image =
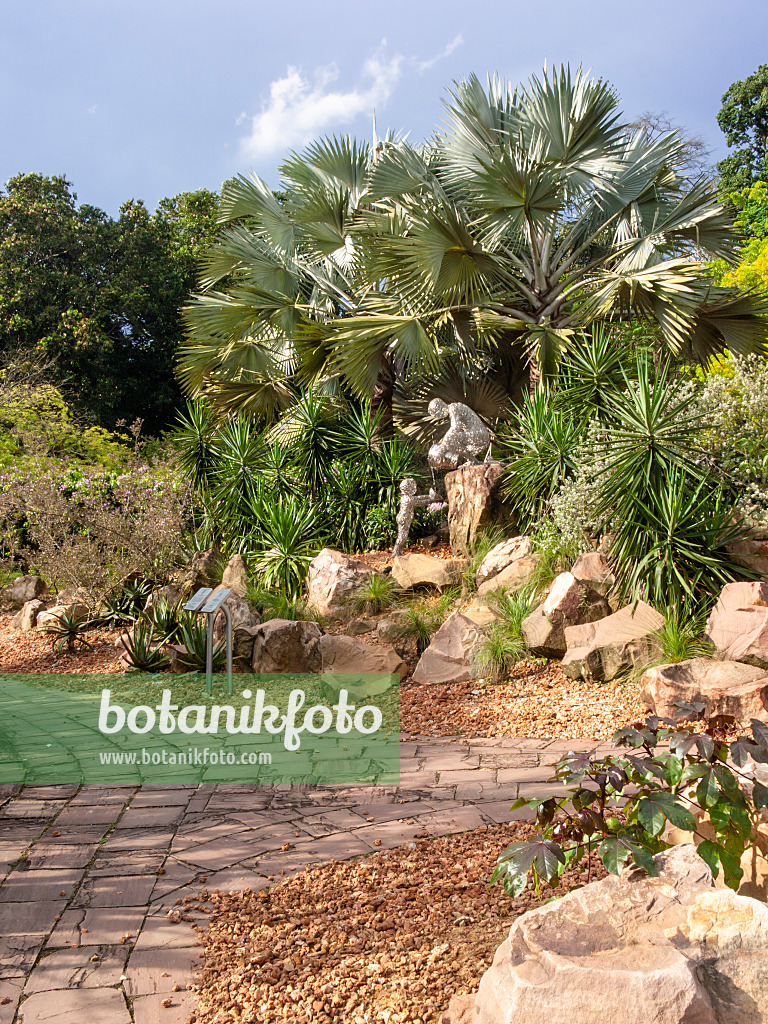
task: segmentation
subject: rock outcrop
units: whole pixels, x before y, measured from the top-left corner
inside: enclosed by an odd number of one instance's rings
[[[454,554],[468,557],[479,531],[503,519],[503,509],[500,492],[500,483],[504,468],[500,463],[492,462],[461,467],[444,475],[448,502],[448,522],[451,548]]]
[[[479,585],[477,594],[481,596],[498,590],[505,589],[513,592],[521,590],[530,580],[539,562],[539,557],[536,553],[518,554],[503,570]]]
[[[522,631],[526,644],[534,655],[550,658],[562,658],[566,651],[565,627],[592,622],[610,615],[610,609],[604,597],[580,581],[570,572],[559,574],[552,583],[548,597],[522,622]]]
[[[676,846],[656,856],[657,878],[635,868],[590,884],[518,918],[481,981],[476,997],[458,997],[441,1019],[443,1024],[592,1024],[599,1020],[608,1024],[756,1024],[768,1023],[768,907],[751,898],[714,888],[711,873],[692,845]]]
[[[202,587],[216,587],[220,581],[220,571],[221,553],[217,550],[213,548],[194,552],[188,565],[178,576],[178,587],[184,596],[189,596]]]
[[[13,628],[25,631],[32,631],[36,626],[38,617],[41,612],[43,612],[46,606],[44,601],[40,599],[34,599],[25,603],[19,612],[13,617],[12,622]]]
[[[36,621],[36,628],[43,631],[48,627],[56,624],[64,615],[73,614],[78,623],[84,621],[89,617],[90,612],[86,605],[78,603],[72,604],[58,604],[39,612]]]
[[[652,654],[660,649],[660,645],[654,634],[664,626],[664,617],[643,601],[638,601],[636,606],[627,606],[612,614],[597,621],[565,628],[566,651],[561,664],[562,669],[568,677],[600,681],[614,679],[625,669],[649,659]]]
[[[446,620],[434,636],[426,649],[421,656],[413,675],[413,683],[440,684],[461,682],[476,678],[477,674],[472,665],[472,653],[482,635],[476,623],[456,610]]]
[[[331,615],[339,611],[343,605],[373,573],[364,563],[333,549],[323,548],[309,566],[307,585],[307,606],[322,615]]]
[[[224,570],[221,581],[222,587],[229,589],[240,598],[245,598],[248,586],[248,567],[245,558],[240,554],[235,554],[229,561]]]
[[[764,669],[739,662],[696,658],[677,663],[660,665],[646,670],[642,677],[641,700],[656,714],[663,717],[673,717],[679,703],[704,703],[706,718],[725,716],[744,722],[752,718],[768,721],[768,675]]]

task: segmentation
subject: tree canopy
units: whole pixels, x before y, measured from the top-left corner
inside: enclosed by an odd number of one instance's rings
[[[182,333],[179,310],[195,281],[197,260],[214,235],[218,197],[206,189],[163,200],[152,215],[140,200],[124,203],[116,220],[92,205],[77,205],[77,197],[65,177],[21,174],[11,178],[0,194],[0,355],[45,360],[52,382],[61,385],[81,418],[113,429],[117,421],[144,418],[146,428],[154,433],[170,423],[181,398],[175,378],[175,357]]]
[[[768,65],[764,64],[745,79],[732,84],[722,97],[722,106],[717,115],[718,124],[725,135],[729,148],[738,147],[718,164],[723,191],[732,192],[748,187],[759,180],[768,180]]]

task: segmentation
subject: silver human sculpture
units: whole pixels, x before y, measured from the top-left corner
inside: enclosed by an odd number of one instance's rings
[[[392,552],[392,558],[403,554],[414,515],[414,511],[417,506],[425,506],[439,499],[435,490],[431,488],[427,495],[418,495],[416,480],[411,477],[405,477],[400,484],[401,497],[399,510],[396,519],[398,526],[398,536]]]
[[[438,397],[429,402],[428,410],[431,417],[437,420],[450,419],[450,427],[439,442],[431,446],[428,455],[428,463],[433,469],[444,470],[455,470],[461,466],[477,464],[481,454],[489,449],[490,443],[489,431],[478,415],[469,407],[462,403],[447,404]]]

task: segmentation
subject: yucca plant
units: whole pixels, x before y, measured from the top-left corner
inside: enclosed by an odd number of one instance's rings
[[[493,451],[506,462],[503,486],[504,494],[511,503],[520,522],[526,528],[539,520],[549,500],[563,481],[575,473],[577,466],[577,451],[584,436],[585,426],[582,420],[570,411],[557,406],[549,390],[541,390],[532,395],[525,395],[522,404],[514,413],[510,421],[499,429]]]
[[[123,636],[123,646],[127,657],[130,662],[130,669],[137,671],[161,671],[168,667],[169,659],[162,649],[157,645],[151,619],[147,617],[138,619],[131,630]]]
[[[203,490],[212,483],[214,472],[218,463],[215,437],[216,421],[212,405],[195,401],[186,403],[185,409],[177,415],[178,425],[171,435],[171,442],[178,454],[181,468],[197,490]]]
[[[63,612],[44,626],[42,631],[52,636],[52,648],[59,652],[75,653],[78,645],[88,650],[93,650],[93,645],[85,639],[84,634],[94,626],[93,621],[78,614],[77,609],[71,609]]]
[[[292,597],[297,597],[301,593],[309,564],[322,546],[324,534],[320,509],[290,494],[277,501],[264,497],[250,506],[258,531],[243,540],[242,547],[260,584],[268,590],[279,590]]]

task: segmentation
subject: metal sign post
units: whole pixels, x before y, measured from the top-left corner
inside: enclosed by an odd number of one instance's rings
[[[213,630],[215,618],[219,610],[224,612],[226,623],[226,656],[227,694],[231,695],[233,691],[233,660],[232,623],[230,611],[225,602],[232,590],[227,589],[219,589],[214,593],[212,588],[200,588],[184,606],[184,610],[207,615],[206,674],[206,692],[212,694],[213,658]]]

